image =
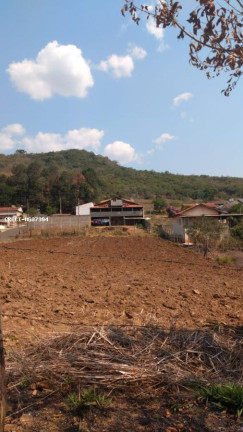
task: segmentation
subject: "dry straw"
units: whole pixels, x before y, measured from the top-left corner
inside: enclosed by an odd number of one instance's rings
[[[184,387],[198,380],[205,382],[227,382],[231,381],[242,383],[242,329],[225,327],[209,328],[194,331],[188,330],[165,329],[157,326],[138,327],[134,326],[122,327],[109,326],[100,328],[88,327],[81,327],[69,332],[56,334],[28,347],[22,351],[12,351],[7,357],[7,373],[10,386],[13,386],[25,379],[32,381],[49,379],[54,385],[59,385],[68,380],[75,383],[87,386],[92,385],[104,386],[108,388],[139,384],[163,387],[177,386]]]

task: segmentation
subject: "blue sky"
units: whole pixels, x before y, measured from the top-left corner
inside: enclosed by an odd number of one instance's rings
[[[228,99],[220,92],[226,85],[226,75],[210,80],[201,72],[190,66],[188,59],[188,45],[186,41],[179,41],[175,30],[161,31],[145,21],[138,26],[132,23],[129,16],[123,18],[120,12],[124,0],[95,0],[88,2],[81,0],[8,0],[1,5],[0,28],[0,88],[1,92],[0,109],[0,153],[13,154],[17,148],[24,148],[29,152],[43,152],[75,148],[83,149],[107,156],[123,165],[141,169],[187,174],[227,175],[243,177],[243,111],[242,107],[243,79]]]

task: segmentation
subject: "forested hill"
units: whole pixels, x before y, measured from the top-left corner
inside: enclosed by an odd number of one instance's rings
[[[157,196],[161,196],[170,200],[202,200],[207,201],[215,199],[226,199],[243,196],[243,178],[218,177],[172,174],[168,172],[159,173],[154,171],[138,170],[123,167],[105,157],[83,150],[69,150],[65,151],[36,154],[26,154],[19,151],[13,155],[0,155],[0,205],[21,204],[26,207],[28,201],[30,207],[39,207],[43,212],[48,207],[53,209],[58,208],[60,196],[62,200],[63,211],[70,212],[81,198],[84,202],[101,199],[114,195],[119,195],[136,199],[151,199]]]

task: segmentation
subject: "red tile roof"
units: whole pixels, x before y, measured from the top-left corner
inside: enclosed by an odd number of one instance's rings
[[[93,208],[109,208],[109,202],[112,200],[118,199],[123,201],[122,207],[130,208],[133,207],[139,207],[141,208],[143,206],[138,204],[133,201],[123,198],[118,198],[114,197],[116,198],[112,198],[101,201],[97,204],[95,204]]]
[[[127,208],[134,208],[134,207],[138,208],[142,208],[142,205],[136,204],[128,204],[124,203],[126,204],[121,204],[123,205],[118,207]],[[96,205],[93,206],[95,207],[91,207],[91,211],[92,209],[103,208],[109,208],[111,207],[107,204],[102,205],[98,204]]]
[[[14,212],[19,211],[19,208],[15,207],[0,207],[0,212],[8,211],[9,212]],[[21,210],[22,212],[22,209]]]
[[[207,202],[209,203],[205,203],[204,205],[209,208],[215,208],[219,205],[213,202]]]
[[[200,204],[196,204],[184,210],[180,211],[180,212],[175,214],[174,217],[180,216],[183,215],[190,210],[192,210],[194,208],[201,206],[211,209],[216,210],[220,215],[220,211],[214,206],[215,207],[209,206],[203,203],[198,203]]]

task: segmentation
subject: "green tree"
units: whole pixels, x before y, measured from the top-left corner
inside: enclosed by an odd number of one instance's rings
[[[36,208],[32,207],[30,208],[29,208],[28,212],[28,216],[33,217],[37,215],[38,213]]]
[[[229,213],[243,214],[243,204],[239,203],[238,204],[234,204],[229,210]]]
[[[154,211],[158,213],[162,213],[162,212],[165,208],[167,204],[165,200],[164,199],[160,197],[156,197],[153,201],[154,209]]]
[[[9,185],[14,187],[15,189],[15,193],[13,199],[15,203],[18,203],[23,205],[26,204],[27,196],[27,180],[28,182],[27,171],[26,166],[22,164],[18,164],[13,166],[12,171],[12,176],[8,179],[8,183]]]
[[[26,153],[28,152],[23,149],[18,149],[14,152],[16,153],[14,154],[21,155],[28,154]]]
[[[243,240],[243,222],[241,221],[230,229],[231,236],[238,239]]]
[[[88,168],[83,170],[83,174],[89,184],[90,185],[94,188],[99,188],[97,187],[101,186],[101,182],[96,173],[94,169],[92,168]]]
[[[83,202],[89,202],[95,199],[96,194],[95,193],[94,189],[90,187],[88,183],[85,182],[81,184],[79,193],[81,198]]]
[[[3,206],[8,206],[12,204],[13,204],[13,198],[15,194],[15,189],[12,187],[4,183],[0,183],[0,205]]]
[[[205,201],[209,201],[214,199],[217,193],[217,190],[215,188],[208,186],[210,187],[205,188],[202,192],[201,194],[201,198],[205,200]]]
[[[29,164],[27,171],[27,196],[30,204],[34,206],[39,204],[44,201],[44,194],[46,181],[45,179],[41,174],[42,168],[42,164],[37,160]]]
[[[210,248],[215,246],[217,241],[219,240],[223,229],[221,224],[218,219],[210,218],[212,217],[200,216],[202,217],[195,218],[195,220],[190,228],[188,228],[187,232],[190,238],[195,245],[202,247],[205,256],[206,256]]]
[[[53,206],[47,205],[45,211],[45,212],[48,216],[56,213],[57,212],[57,208]]]
[[[191,64],[200,70],[205,71],[208,78],[219,75],[223,71],[230,75],[227,84],[227,88],[223,91],[226,96],[228,96],[243,73],[243,48],[242,44],[243,38],[242,32],[243,20],[243,0],[222,0],[220,3],[215,0],[194,0],[194,6],[190,12],[186,21],[184,18],[184,12],[183,7],[186,8],[187,2],[172,0],[158,0],[155,6],[149,5],[144,5],[140,6],[137,1],[124,0],[124,6],[121,12],[124,16],[126,12],[130,13],[133,21],[139,25],[142,13],[149,19],[155,20],[156,26],[164,28],[171,27],[178,29],[178,39],[189,38],[189,59]]]

